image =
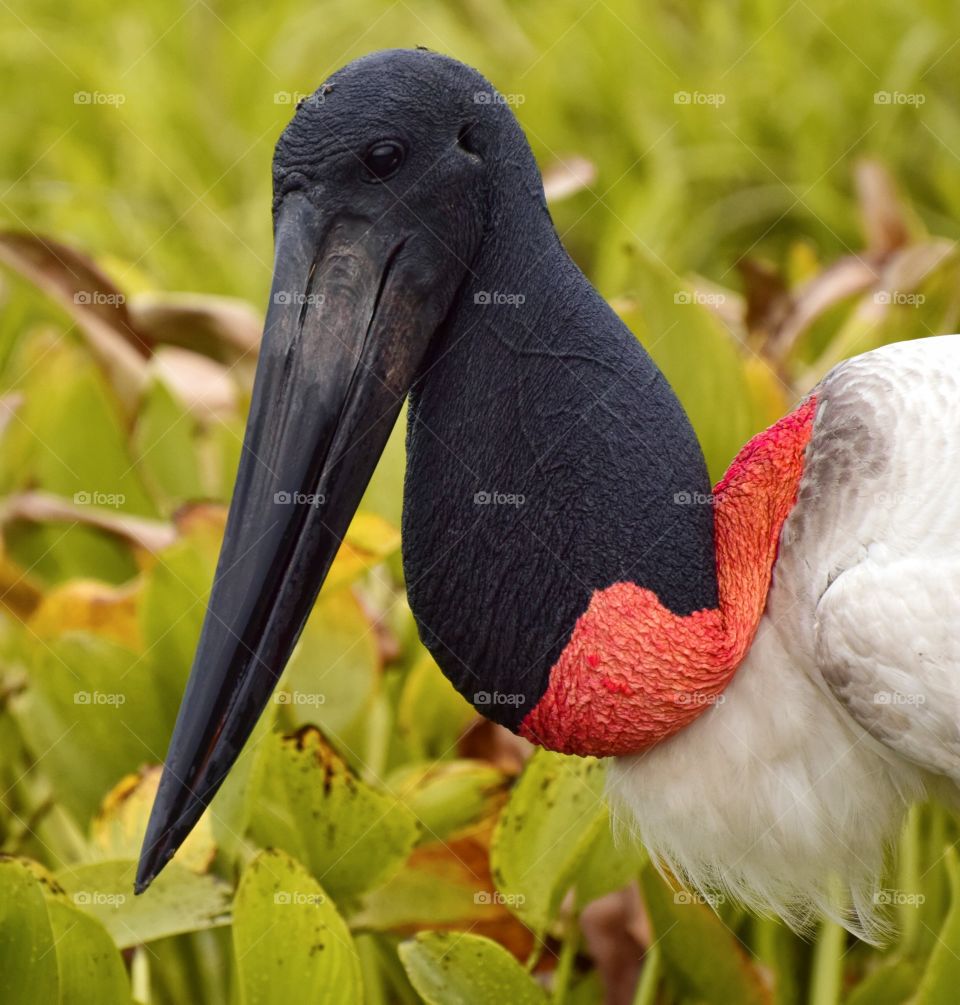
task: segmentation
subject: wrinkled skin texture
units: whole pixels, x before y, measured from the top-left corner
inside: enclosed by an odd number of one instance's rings
[[[531,741],[565,753],[604,756],[638,753],[688,725],[720,696],[749,649],[765,606],[782,526],[795,503],[816,410],[816,400],[811,396],[796,410],[750,441],[740,452],[714,491],[713,503],[720,597],[719,606],[680,617],[665,607],[654,593],[629,582],[619,583],[595,594],[553,670],[547,692],[522,724],[521,733]]]

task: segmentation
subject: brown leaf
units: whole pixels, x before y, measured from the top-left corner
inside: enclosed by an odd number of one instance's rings
[[[238,390],[223,364],[198,353],[175,346],[159,346],[155,353],[152,365],[158,374],[180,402],[193,416],[202,422],[235,414],[238,407]]]
[[[792,299],[785,279],[778,269],[769,263],[751,258],[743,258],[736,265],[743,279],[745,296],[745,318],[748,330],[761,336],[761,343],[777,331],[792,309]]]
[[[129,314],[125,295],[88,256],[48,237],[4,230],[0,235],[0,261],[24,277],[62,307],[76,323],[85,336],[114,388],[127,407],[132,407],[146,379],[145,362],[152,352],[153,343],[150,337],[136,326]]]
[[[906,213],[892,178],[884,165],[873,159],[862,159],[856,166],[855,177],[860,213],[868,252],[873,255],[884,256],[906,245],[911,240]]]
[[[37,522],[59,522],[78,523],[95,527],[123,538],[151,552],[158,551],[172,543],[176,537],[175,528],[169,524],[151,519],[120,514],[114,511],[87,505],[77,505],[62,497],[38,491],[30,491],[7,497],[0,512],[0,522],[21,519]]]
[[[6,554],[3,538],[0,536],[0,608],[6,609],[15,617],[21,620],[26,620],[39,604],[42,597],[42,590],[30,577],[29,573],[9,558]]]
[[[580,921],[585,945],[601,976],[605,990],[604,1005],[628,1005],[632,1001],[640,971],[640,960],[644,946],[636,934],[644,912],[636,882],[623,889],[606,895],[585,906]]]
[[[561,159],[546,168],[543,173],[543,184],[545,196],[548,202],[558,202],[590,187],[597,179],[597,168],[591,161],[581,156],[573,155]]]
[[[17,392],[12,392],[0,397],[0,438],[2,436],[13,417],[22,404],[24,399],[24,394]]]
[[[484,760],[493,764],[507,775],[519,775],[534,749],[530,743],[502,726],[477,716],[462,736],[457,746],[457,755],[463,758]]]
[[[137,610],[137,586],[115,587],[102,582],[90,580],[73,580],[55,589],[42,600],[29,621],[30,628],[41,638],[49,638],[73,631],[87,631],[112,640],[134,651],[142,646]]]
[[[493,883],[489,863],[489,846],[493,825],[491,818],[444,841],[429,842],[418,846],[412,851],[402,871],[386,884],[368,895],[358,915],[350,920],[361,929],[383,930],[383,921],[388,919],[388,930],[409,936],[421,930],[465,930],[492,938],[523,962],[533,949],[534,935],[513,914]],[[413,891],[443,889],[443,916],[439,918],[434,900],[425,903],[410,896]],[[378,905],[389,904],[389,915]],[[462,914],[449,909],[459,904]],[[454,891],[459,891],[456,900],[451,899]],[[398,904],[405,891],[408,895]]]
[[[914,291],[950,257],[956,255],[957,249],[956,242],[943,238],[931,238],[899,250],[884,263],[879,285],[888,290],[905,293]]]
[[[130,314],[139,329],[147,333],[154,342],[181,347],[230,365],[243,357],[255,362],[262,331],[262,318],[247,302],[238,299],[194,293],[158,294],[138,294],[129,305]]]
[[[105,797],[91,828],[92,844],[99,856],[106,860],[137,859],[151,809],[158,789],[162,768],[156,765],[143,768],[139,773],[126,775]],[[190,833],[175,854],[174,859],[192,872],[205,874],[217,853],[209,811],[200,817],[197,825]]]
[[[201,502],[187,504],[178,509],[174,516],[174,521],[177,531],[181,535],[187,536],[195,531],[202,531],[208,528],[212,531],[214,536],[222,537],[225,528],[228,509],[224,504]]]
[[[801,336],[820,316],[837,304],[870,288],[876,283],[880,273],[879,266],[858,256],[847,256],[840,259],[803,285],[794,293],[792,310],[785,318],[777,331],[766,343],[767,354],[776,362],[783,361]]]

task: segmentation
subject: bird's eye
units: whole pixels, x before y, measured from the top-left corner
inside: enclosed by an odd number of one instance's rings
[[[471,154],[479,157],[480,153],[477,141],[477,122],[467,122],[460,128],[457,138],[457,143],[462,149]]]
[[[383,181],[393,175],[399,168],[404,158],[404,152],[399,143],[392,141],[382,141],[371,146],[365,155],[363,161],[365,170],[369,181]]]

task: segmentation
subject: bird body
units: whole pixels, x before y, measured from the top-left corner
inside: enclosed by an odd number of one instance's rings
[[[718,700],[747,653],[764,610],[782,527],[796,500],[817,407],[816,396],[811,396],[795,411],[758,436],[741,451],[714,492],[697,500],[681,492],[674,497],[675,506],[697,505],[709,507],[714,519],[718,605],[679,616],[665,607],[655,593],[632,582],[620,582],[594,593],[555,666],[551,669],[548,689],[521,725],[521,734],[534,742],[571,754],[620,755],[645,750],[685,727]]]
[[[302,103],[277,145],[274,167],[275,272],[244,447],[209,607],[145,840],[136,889],[142,891],[189,832],[232,766],[280,676],[405,398],[410,396],[402,537],[406,587],[421,639],[455,687],[483,714],[551,750],[613,757],[609,789],[620,816],[679,877],[706,892],[719,889],[801,926],[822,910],[868,938],[878,931],[875,895],[887,849],[910,802],[957,779],[960,585],[956,541],[960,523],[960,342],[955,336],[887,347],[836,367],[789,415],[747,444],[713,492],[694,431],[670,386],[638,341],[568,257],[549,217],[535,160],[511,109],[476,71],[434,53],[397,50],[359,59],[333,75],[320,101]]]
[[[959,780],[960,700],[960,569],[953,527],[960,526],[960,442],[960,335],[890,345],[838,365],[812,393],[816,412],[794,506],[783,524],[764,612],[752,643],[726,689],[696,720],[664,742],[613,763],[609,787],[623,819],[676,874],[701,891],[724,891],[759,911],[775,913],[801,928],[824,912],[867,939],[883,934],[881,877],[885,858],[910,804],[931,794],[954,801]]]

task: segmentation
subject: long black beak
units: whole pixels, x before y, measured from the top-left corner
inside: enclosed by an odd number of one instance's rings
[[[402,276],[404,237],[351,216],[330,221],[299,192],[285,198],[277,219],[274,281],[238,474],[209,605],[142,849],[135,889],[142,893],[179,847],[217,791],[251,733],[286,664],[389,435],[420,362],[426,340],[422,329],[428,322]]]

